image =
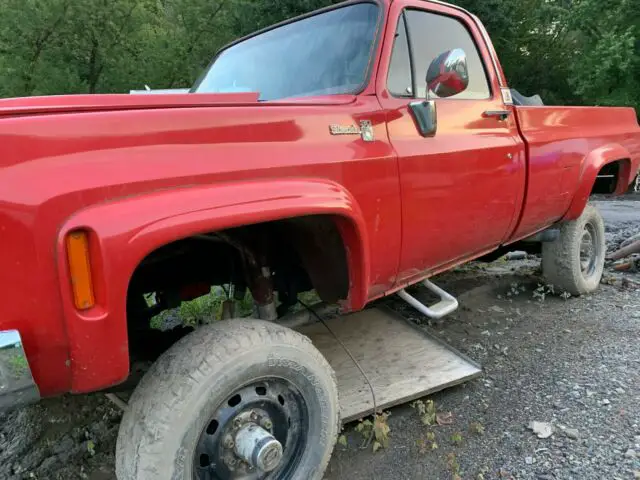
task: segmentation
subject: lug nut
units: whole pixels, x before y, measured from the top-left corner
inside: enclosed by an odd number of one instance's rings
[[[270,430],[273,426],[272,422],[271,420],[267,418],[268,419],[264,419],[262,423],[263,428]]]
[[[258,418],[258,414],[257,416],[256,412],[251,412],[250,417],[252,421],[256,421]]]
[[[226,463],[227,463],[227,466],[231,467],[235,467],[237,463],[237,460],[234,458],[229,458]]]
[[[224,447],[230,449],[232,449],[235,445],[235,443],[231,437],[232,436],[227,436],[225,439],[224,443]]]

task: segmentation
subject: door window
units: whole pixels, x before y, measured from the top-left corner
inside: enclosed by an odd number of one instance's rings
[[[411,60],[404,16],[401,16],[399,20],[392,53],[388,79],[388,89],[392,96],[399,97],[413,97]]]
[[[460,47],[466,52],[469,74],[469,85],[466,90],[449,98],[458,99],[489,99],[491,93],[484,66],[476,45],[471,35],[463,23],[451,17],[418,10],[407,10],[404,14],[406,21],[400,20],[393,49],[388,81],[388,89],[393,96],[407,96],[412,90],[411,84],[416,85],[417,93],[416,98],[426,98],[426,72],[432,60],[442,53]],[[431,98],[438,98],[434,93],[430,92]],[[416,82],[412,83],[411,71]]]

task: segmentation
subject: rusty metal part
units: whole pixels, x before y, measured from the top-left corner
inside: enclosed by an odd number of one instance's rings
[[[632,261],[614,265],[614,270],[622,272],[632,270],[634,267],[634,262]]]
[[[123,411],[127,411],[128,409],[128,404],[115,394],[113,393],[108,393],[104,395],[107,399],[117,406]]]
[[[613,265],[613,269],[620,272],[635,272],[640,271],[640,257],[635,257],[625,261]]]
[[[607,256],[608,260],[619,260],[640,252],[640,239],[630,244]]]
[[[274,298],[273,286],[271,279],[271,271],[267,266],[250,272],[250,278],[248,279],[250,288],[255,302],[259,305],[265,305],[273,302]]]
[[[235,300],[225,300],[222,304],[222,315],[221,317],[223,320],[235,318],[236,314],[236,304]]]
[[[623,248],[628,246],[637,241],[640,241],[640,233],[636,233],[638,234],[633,235],[621,243],[620,248]]]
[[[240,240],[224,232],[220,232],[210,236],[198,236],[198,238],[215,241],[222,240],[238,250],[244,264],[246,280],[251,292],[257,308],[258,318],[270,321],[275,321],[278,317],[275,300],[274,289],[271,272],[264,257],[260,258],[253,249]],[[228,307],[227,315],[232,312]]]
[[[248,280],[249,286],[251,290],[253,298],[258,310],[258,317],[261,319],[271,321],[277,320],[278,316],[276,307],[273,283],[270,269],[266,266],[256,271],[253,269],[249,272],[250,276]]]

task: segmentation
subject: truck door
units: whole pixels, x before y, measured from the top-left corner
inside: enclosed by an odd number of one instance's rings
[[[408,282],[438,268],[472,257],[499,245],[512,229],[520,212],[525,186],[525,156],[524,145],[518,134],[512,109],[504,104],[498,78],[482,35],[468,14],[452,7],[412,0],[401,0],[391,4],[389,26],[382,55],[389,64],[382,63],[378,74],[377,93],[387,116],[389,139],[398,155],[402,204],[402,250],[398,282]],[[409,103],[424,100],[427,94],[426,73],[431,62],[444,52],[462,48],[467,60],[469,81],[466,89],[453,97],[439,98],[431,91],[437,111],[437,129],[433,135],[424,137]]]

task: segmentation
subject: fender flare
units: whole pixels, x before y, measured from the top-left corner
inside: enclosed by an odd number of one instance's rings
[[[622,167],[618,184],[614,193],[616,195],[622,194],[626,189],[630,180],[631,170],[631,165],[630,154],[628,150],[619,144],[608,144],[594,150],[589,153],[584,159],[582,163],[580,180],[572,201],[568,210],[562,220],[573,220],[578,218],[582,213],[587,204],[590,195],[597,176],[602,167],[615,161],[624,160],[628,160],[622,163]]]
[[[60,230],[57,245],[57,258],[64,315],[69,343],[72,393],[93,391],[120,383],[129,375],[129,359],[126,314],[126,298],[130,280],[136,268],[145,257],[161,246],[191,236],[240,226],[308,215],[333,215],[344,243],[349,270],[349,288],[348,309],[360,309],[367,302],[369,278],[369,248],[365,222],[360,208],[352,194],[342,186],[329,180],[300,178],[287,180],[267,180],[195,186],[158,191],[134,196],[88,207],[69,218]],[[69,231],[83,229],[89,231],[96,306],[82,313],[75,308],[70,287],[71,281],[66,263],[65,238]]]

